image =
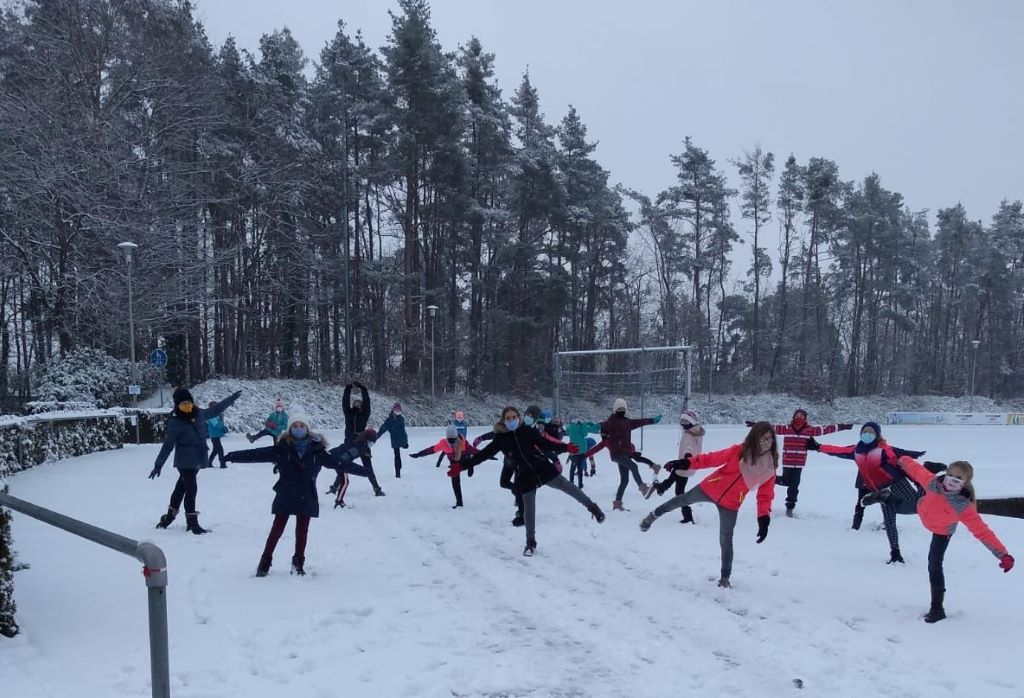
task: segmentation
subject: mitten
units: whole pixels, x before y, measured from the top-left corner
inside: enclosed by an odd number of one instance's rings
[[[652,423],[656,424],[660,423],[662,420],[662,415],[655,415],[652,419]]]
[[[571,455],[575,455],[579,453],[580,449],[574,444],[571,443],[567,445],[566,452]]]
[[[852,430],[854,425],[852,424],[846,423],[842,423],[837,425],[839,431]]]
[[[766,539],[770,522],[770,516],[767,515],[757,516],[758,530],[756,543],[760,544]]]
[[[1006,554],[1001,557],[999,563],[1000,568],[1005,572],[1009,572],[1013,568],[1015,561],[1012,555]]]
[[[149,479],[153,479],[160,476],[161,472],[161,467],[155,467],[151,471],[149,475]]]
[[[821,445],[813,437],[809,437],[806,442],[806,446],[807,450],[818,451]]]

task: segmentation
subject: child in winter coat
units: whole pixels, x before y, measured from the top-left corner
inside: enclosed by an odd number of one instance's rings
[[[464,411],[460,409],[454,411],[452,417],[449,422],[450,425],[455,427],[459,435],[464,439],[467,437],[468,431],[468,424],[465,417]]]
[[[316,480],[321,468],[329,468],[365,476],[366,470],[352,462],[358,453],[351,457],[339,458],[326,451],[327,442],[321,435],[311,432],[309,419],[301,415],[293,415],[285,431],[274,446],[227,453],[226,460],[251,463],[264,462],[273,463],[278,479],[274,486],[275,495],[272,505],[274,520],[257,567],[256,577],[265,577],[271,566],[274,551],[290,516],[296,516],[295,545],[291,571],[295,574],[304,575],[305,551],[310,520],[319,516],[319,507]]]
[[[240,395],[240,391],[221,401],[214,407],[203,410],[195,407],[190,390],[179,386],[172,395],[174,407],[167,421],[164,442],[148,478],[152,479],[160,476],[164,462],[174,450],[174,466],[179,472],[178,479],[171,496],[167,513],[161,516],[155,527],[166,529],[175,518],[183,501],[186,512],[187,530],[195,535],[209,532],[199,524],[196,508],[197,486],[197,474],[200,469],[208,466],[207,421],[220,414],[234,403]]]
[[[394,462],[396,478],[401,478],[402,459],[400,449],[407,449],[409,445],[405,422],[400,403],[395,402],[390,413],[377,431],[378,439],[386,432],[390,434],[390,440],[394,455]]]
[[[950,463],[944,475],[937,475],[907,455],[897,459],[898,466],[911,478],[924,489],[924,495],[918,499],[916,509],[922,523],[933,534],[928,559],[928,567],[931,592],[931,603],[929,611],[923,618],[928,623],[934,623],[946,618],[944,607],[945,581],[943,567],[944,554],[959,522],[963,522],[971,533],[998,559],[1000,568],[1007,573],[1014,567],[1014,558],[1008,554],[1006,547],[978,515],[975,492],[973,486],[973,467],[967,461],[957,461]]]
[[[453,425],[449,425],[446,429],[445,437],[432,446],[409,455],[414,459],[434,453],[440,453],[447,456],[450,464],[447,473],[451,480],[452,488],[455,495],[456,502],[452,509],[463,507],[463,501],[460,476],[462,469],[460,462],[464,454],[474,455],[478,450],[466,441],[465,437],[459,434],[457,428]],[[470,478],[473,474],[473,470],[471,466],[466,472]]]
[[[693,410],[687,409],[681,414],[680,419],[681,434],[678,446],[678,456],[680,460],[702,454],[702,446],[705,430],[701,424],[698,414]],[[676,496],[683,494],[689,477],[693,474],[692,471],[679,471],[683,475],[677,475],[675,470],[670,470],[668,479],[656,485],[659,495],[664,494],[674,483]],[[681,524],[694,523],[691,507],[683,504]]]
[[[368,427],[358,434],[351,440],[329,451],[332,456],[342,460],[348,460],[363,459],[365,454],[377,440],[378,435],[374,429]],[[346,508],[344,498],[349,485],[348,471],[343,469],[338,471],[335,482],[327,493],[335,495],[335,501],[334,508]],[[363,465],[364,473],[355,473],[369,478],[373,476],[373,470]]]
[[[716,471],[703,479],[697,486],[659,506],[645,517],[640,525],[641,531],[647,531],[657,518],[678,507],[701,502],[715,503],[719,514],[722,565],[718,586],[729,589],[733,558],[733,535],[739,508],[749,492],[756,489],[758,530],[756,542],[761,544],[767,536],[774,490],[775,471],[778,463],[778,454],[773,427],[767,422],[758,422],[751,428],[743,442],[728,448],[666,463],[665,468],[676,472],[678,476],[685,477],[685,473],[696,469],[718,467]]]
[[[799,492],[799,487],[807,456],[807,439],[853,428],[853,424],[831,424],[819,426],[810,424],[807,420],[807,412],[802,408],[795,410],[789,424],[774,424],[776,434],[784,437],[782,455],[783,475],[776,478],[776,485],[787,487],[786,506],[786,516],[792,518]],[[754,422],[747,422],[748,427]]]
[[[523,556],[533,556],[537,546],[535,535],[536,490],[545,484],[567,494],[586,507],[599,523],[605,519],[601,509],[578,488],[563,477],[551,462],[540,454],[541,442],[545,437],[532,427],[524,423],[517,408],[508,405],[502,412],[501,419],[493,428],[494,437],[487,446],[474,455],[463,456],[462,465],[467,468],[478,465],[501,451],[510,459],[515,472],[513,489],[522,495],[526,533],[526,545]],[[559,452],[576,453],[577,449],[573,444],[553,443],[549,447]]]
[[[612,460],[619,466],[620,481],[613,504],[613,510],[623,510],[623,496],[628,485],[630,473],[643,495],[647,495],[648,485],[642,480],[634,455],[636,451],[629,436],[633,430],[646,425],[657,424],[662,420],[660,414],[653,418],[633,419],[626,418],[627,404],[623,398],[617,398],[613,405],[613,413],[600,426],[601,434],[605,442]]]
[[[593,440],[587,438],[589,434],[598,433],[600,429],[600,424],[592,422],[584,422],[581,418],[577,417],[572,419],[566,429],[569,440],[581,452],[569,456],[570,467],[569,482],[576,481],[578,487],[583,488],[583,477],[587,469],[586,467],[588,458],[586,452],[597,443]]]
[[[370,401],[367,388],[360,382],[356,381],[345,386],[342,399],[342,407],[345,420],[345,443],[350,445],[357,436],[366,430],[371,410]],[[381,497],[385,495],[376,478],[372,462],[372,453],[368,448],[359,456],[364,467],[369,473],[368,478],[376,496]],[[352,398],[351,394],[353,386],[361,391],[359,396]],[[335,480],[335,485],[340,489],[340,477]]]
[[[896,458],[904,456],[919,457],[925,451],[910,451],[890,446],[882,437],[880,425],[876,422],[870,421],[863,424],[858,443],[847,446],[820,444],[812,437],[807,438],[806,448],[837,457],[853,460],[856,464],[864,486],[870,492],[859,501],[862,506],[873,503],[873,497],[884,491],[888,493],[874,501],[881,502],[885,528],[890,548],[890,558],[887,564],[904,563],[899,547],[896,514],[913,514],[916,510],[916,502],[920,494],[897,465]]]
[[[212,467],[214,459],[219,457],[220,468],[226,468],[225,454],[221,440],[226,434],[226,428],[221,413],[215,416],[206,420],[208,435],[213,446],[212,452],[210,454],[207,467]],[[218,405],[217,401],[211,400],[208,404],[208,408],[212,410]]]
[[[288,423],[288,415],[285,409],[284,403],[282,398],[279,397],[275,399],[274,410],[268,414],[264,424],[264,428],[254,435],[246,432],[246,437],[251,444],[264,436],[271,436],[275,441],[285,430]]]

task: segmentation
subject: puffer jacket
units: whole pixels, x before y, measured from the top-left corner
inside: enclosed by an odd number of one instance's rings
[[[718,467],[716,471],[705,477],[698,486],[713,502],[727,509],[738,511],[749,491],[757,489],[757,516],[770,515],[772,502],[774,497],[775,465],[770,456],[751,463],[741,460],[743,443],[724,449],[702,454],[690,459],[690,470]]]
[[[600,424],[592,422],[584,422],[576,423],[570,422],[566,427],[567,434],[571,443],[573,444],[582,452],[587,450],[586,437],[590,434],[599,433],[600,429]]]
[[[636,419],[630,419],[619,413],[613,413],[608,419],[601,423],[600,431],[606,446],[612,459],[623,456],[630,457],[637,451],[631,441],[631,432],[640,427],[654,424],[654,420],[650,418]]]
[[[536,490],[559,475],[559,471],[553,463],[542,455],[541,449],[559,453],[563,453],[570,450],[570,444],[551,441],[533,427],[521,423],[515,431],[510,432],[501,421],[493,426],[494,437],[487,446],[468,458],[464,456],[461,462],[464,468],[478,465],[496,455],[499,451],[505,454],[507,460],[515,465],[515,476],[513,484],[513,491],[520,494]]]
[[[943,475],[935,475],[908,455],[898,458],[898,464],[907,474],[913,480],[924,488],[925,494],[918,500],[917,507],[918,515],[926,529],[935,534],[949,536],[953,535],[959,522],[963,522],[968,529],[997,559],[1007,554],[1006,547],[980,517],[974,502],[962,492],[947,492],[942,484]]]
[[[854,460],[864,486],[869,490],[878,491],[887,487],[897,480],[903,478],[906,474],[896,465],[895,459],[902,456],[920,457],[925,451],[911,451],[890,446],[884,441],[880,441],[867,448],[862,443],[846,446],[821,444],[819,449],[820,453],[846,459]]]
[[[161,469],[173,449],[174,453],[173,466],[181,470],[198,470],[207,466],[208,462],[207,429],[207,421],[216,417],[231,406],[242,393],[237,392],[210,408],[198,408],[187,418],[173,411],[167,421],[164,441],[155,461],[155,469]]]
[[[212,439],[217,438],[223,438],[227,432],[222,416],[217,416],[206,420],[208,436]]]
[[[377,440],[386,432],[390,434],[390,441],[392,449],[407,449],[409,445],[404,416],[400,414],[397,415],[392,412],[383,422],[377,432]]]

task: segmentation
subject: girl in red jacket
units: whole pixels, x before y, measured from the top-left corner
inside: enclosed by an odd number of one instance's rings
[[[925,622],[934,623],[947,617],[943,605],[945,588],[943,566],[945,552],[958,523],[963,522],[971,533],[998,559],[1000,568],[1007,573],[1014,565],[1014,558],[1008,554],[1007,549],[980,517],[976,507],[976,498],[972,482],[974,469],[967,461],[955,461],[948,466],[944,475],[935,475],[911,457],[903,456],[898,459],[898,465],[925,490],[925,494],[917,501],[917,512],[926,529],[933,533],[928,559],[929,578],[931,589],[931,608],[924,618]]]
[[[711,502],[717,506],[720,520],[720,536],[722,563],[718,586],[729,589],[733,557],[733,533],[739,509],[747,494],[756,489],[758,531],[756,542],[762,543],[767,535],[774,492],[775,473],[778,462],[778,453],[774,431],[771,424],[761,421],[753,426],[743,442],[725,449],[666,463],[665,468],[671,471],[683,471],[715,467],[719,468],[684,494],[677,496],[658,507],[644,518],[640,525],[641,531],[647,531],[658,517],[676,508],[701,502]]]
[[[435,445],[412,454],[411,458],[417,458],[434,453],[440,453],[448,458],[450,464],[447,473],[451,479],[452,487],[456,500],[453,509],[463,507],[463,502],[460,476],[462,468],[459,462],[463,455],[473,455],[478,452],[476,448],[468,442],[455,425],[449,425],[446,430],[445,438],[438,441]],[[467,475],[472,476],[473,469],[469,467]]]

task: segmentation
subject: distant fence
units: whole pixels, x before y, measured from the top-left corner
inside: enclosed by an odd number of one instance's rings
[[[893,412],[888,415],[888,423],[892,425],[1024,425],[1024,413],[989,413],[921,412]]]

